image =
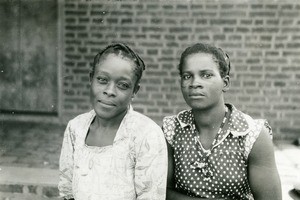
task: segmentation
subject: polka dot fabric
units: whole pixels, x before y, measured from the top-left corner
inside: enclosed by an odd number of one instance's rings
[[[262,126],[266,123],[265,120],[254,120],[249,116],[239,111],[232,105],[225,104],[229,109],[229,118],[221,132],[218,133],[210,150],[205,150],[197,139],[197,131],[195,127],[192,111],[182,111],[176,116],[165,117],[163,121],[163,130],[168,143],[174,148],[175,176],[176,188],[190,196],[197,197],[213,198],[248,199],[253,199],[247,177],[247,159],[252,147],[261,131]]]

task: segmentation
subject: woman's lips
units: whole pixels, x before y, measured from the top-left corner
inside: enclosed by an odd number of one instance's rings
[[[197,99],[202,98],[205,96],[203,93],[191,93],[190,95],[189,93],[189,98],[193,99]]]
[[[195,96],[197,97],[198,96],[206,96],[202,93],[191,93],[188,95],[192,97]]]
[[[97,101],[103,105],[112,107],[113,106],[117,106],[112,102],[103,100],[99,100]]]

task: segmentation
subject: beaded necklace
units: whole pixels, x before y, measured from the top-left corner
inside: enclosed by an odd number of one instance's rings
[[[201,172],[204,176],[205,177],[204,180],[210,179],[212,176],[212,171],[209,167],[209,163],[208,160],[212,150],[213,146],[208,150],[204,149],[200,141],[200,137],[199,134],[196,134],[195,139],[196,146],[200,146],[201,149],[198,149],[197,151],[199,155],[197,161],[190,163],[191,168],[197,170],[201,171]],[[225,107],[225,114],[219,129],[217,133],[216,137],[221,134],[223,128],[226,123],[229,116],[228,115],[228,109],[229,108]],[[215,138],[213,143],[214,145],[215,140]],[[201,153],[203,150],[203,154]]]

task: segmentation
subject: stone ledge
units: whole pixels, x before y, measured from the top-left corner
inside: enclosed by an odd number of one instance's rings
[[[54,200],[59,199],[59,195],[57,187],[58,180],[59,174],[58,170],[47,169],[35,168],[11,167],[4,166],[0,166],[0,199],[11,200],[23,199],[24,200],[34,200],[49,199]]]
[[[50,169],[34,168],[12,167],[4,166],[0,166],[0,184],[17,184],[32,185],[53,186],[57,186],[59,178],[59,171],[57,170]]]

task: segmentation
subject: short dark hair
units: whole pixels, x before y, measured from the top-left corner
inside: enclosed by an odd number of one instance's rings
[[[186,58],[190,55],[198,53],[204,53],[211,54],[214,58],[216,62],[219,66],[219,71],[221,75],[221,77],[224,77],[230,73],[230,62],[228,54],[225,53],[222,49],[209,44],[199,43],[197,43],[185,49],[183,53],[181,55],[180,62],[178,67],[180,75],[181,77],[182,73],[182,69]]]
[[[113,54],[122,56],[127,58],[134,62],[136,66],[135,67],[134,71],[136,76],[137,76],[137,80],[136,82],[137,84],[140,80],[142,76],[142,74],[145,69],[145,65],[143,61],[137,53],[136,53],[129,47],[125,44],[121,43],[116,43],[108,46],[98,53],[94,58],[94,60],[90,74],[91,74],[92,77],[94,74],[96,65],[100,63],[102,59],[103,59],[109,54]]]

